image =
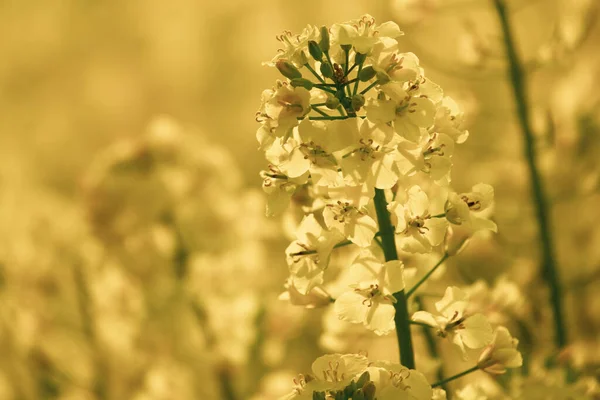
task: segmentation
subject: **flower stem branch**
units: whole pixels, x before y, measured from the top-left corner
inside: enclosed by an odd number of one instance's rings
[[[420,326],[427,329],[432,329],[433,327],[431,325],[421,322],[411,320],[408,322],[412,325]]]
[[[329,115],[320,109],[315,105],[311,105],[312,110],[313,110],[321,115],[321,116],[326,117],[330,117]]]
[[[317,73],[307,62],[305,65],[305,66],[322,84],[326,84],[325,80],[318,74]]]
[[[447,383],[460,378],[478,370],[479,370],[479,366],[474,366],[474,367],[452,376],[432,384],[432,388],[435,388],[443,385]]]
[[[358,78],[356,81],[355,79],[354,87],[352,93],[354,95],[358,94],[357,93],[360,80]],[[358,67],[357,76],[359,75],[362,70],[363,67],[363,63],[361,63]]]
[[[432,274],[446,261],[449,256],[450,255],[446,252],[445,252],[440,260],[418,281],[406,294],[407,298],[411,296]]]
[[[322,90],[326,92],[328,92],[332,94],[336,94],[336,91],[332,89],[328,86],[325,86],[321,84],[316,84],[315,87]]]
[[[361,95],[363,95],[369,91],[372,88],[379,83],[376,81],[372,83],[360,92]]]
[[[356,64],[355,62],[348,70],[345,75],[347,77],[354,69],[355,68],[360,65]]]
[[[306,251],[302,251],[290,254],[292,256],[299,256],[315,254],[318,252],[315,250],[304,250]],[[338,248],[347,246],[352,244],[351,240],[346,240],[336,244],[333,248]]]
[[[530,178],[532,195],[536,208],[536,215],[542,254],[542,276],[550,290],[551,305],[553,314],[555,341],[556,346],[560,349],[565,347],[568,341],[561,301],[562,293],[559,276],[554,254],[552,234],[550,224],[549,209],[541,175],[536,164],[537,158],[534,135],[528,112],[529,108],[527,89],[526,73],[516,49],[510,20],[506,6],[503,0],[493,0],[502,30],[504,43],[508,60],[508,71],[511,81],[512,90],[516,104],[518,118],[524,142],[524,154],[527,162]]]
[[[396,301],[394,305],[396,313],[394,318],[400,353],[400,358],[401,364],[408,368],[415,369],[415,364],[408,310],[407,296],[405,294],[404,290],[394,293]],[[375,189],[374,201],[384,254],[386,261],[397,260],[398,258],[395,241],[394,228],[391,222],[390,215],[387,209],[387,203],[384,190],[380,189]]]

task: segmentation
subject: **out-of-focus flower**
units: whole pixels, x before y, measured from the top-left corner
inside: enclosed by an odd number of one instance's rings
[[[448,201],[446,205],[446,217],[452,224],[463,225],[472,230],[490,230],[497,233],[497,225],[492,221],[480,215],[485,211],[489,210],[492,205],[494,197],[494,191],[492,186],[480,183],[474,186],[471,192],[459,194],[451,193],[448,196]]]
[[[496,374],[501,374],[505,373],[507,368],[516,368],[521,366],[523,361],[521,354],[517,349],[518,340],[510,335],[510,332],[504,327],[500,326],[495,329],[493,338],[491,343],[485,347],[478,360],[477,366],[481,369],[489,373]]]
[[[466,293],[457,287],[448,287],[443,298],[435,304],[437,310],[439,314],[435,315],[425,311],[419,311],[413,314],[412,320],[426,324],[438,329],[438,335],[445,337],[450,334],[452,337],[452,342],[458,346],[466,356],[465,347],[473,349],[479,349],[489,344],[493,338],[493,332],[490,324],[486,317],[482,314],[465,315],[465,310],[468,305],[468,301]]]

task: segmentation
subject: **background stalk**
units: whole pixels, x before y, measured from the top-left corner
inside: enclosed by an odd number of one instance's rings
[[[399,347],[401,364],[408,368],[413,369],[415,368],[414,354],[413,350],[408,311],[407,298],[405,294],[405,289],[394,294],[396,301],[394,305],[395,309],[395,324]],[[375,189],[374,201],[379,227],[379,231],[383,250],[386,261],[397,260],[398,258],[395,242],[394,232],[394,228],[391,223],[390,215],[387,209],[387,203],[384,190],[380,189]]]
[[[542,179],[536,164],[537,157],[534,136],[528,112],[529,108],[528,101],[527,86],[525,71],[516,49],[509,15],[504,0],[493,0],[494,5],[500,22],[508,63],[508,72],[516,105],[517,113],[524,144],[524,155],[526,159],[530,177],[532,197],[535,204],[536,217],[542,254],[541,267],[541,275],[548,285],[550,292],[550,298],[553,315],[555,343],[560,350],[567,344],[567,335],[561,301],[562,293],[558,271],[553,252],[553,243],[549,217],[549,208],[546,198]]]

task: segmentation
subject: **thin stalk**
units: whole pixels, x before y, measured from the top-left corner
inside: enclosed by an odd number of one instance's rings
[[[345,56],[344,75],[345,78],[348,75],[349,71],[349,49],[344,48]]]
[[[306,62],[305,66],[318,80],[324,84],[326,84],[325,80],[307,63]]]
[[[328,116],[326,117],[309,117],[310,120],[334,120],[347,119],[351,117],[347,116]]]
[[[408,368],[415,369],[414,355],[409,320],[407,299],[404,290],[394,293],[395,302],[394,305],[396,311],[394,319],[399,347],[401,364]],[[394,228],[391,222],[390,215],[387,209],[387,203],[384,190],[380,189],[375,189],[374,202],[379,226],[379,230],[384,254],[386,261],[397,260],[398,258],[395,242],[395,237]]]
[[[479,370],[479,366],[475,366],[471,368],[460,373],[432,384],[432,388],[435,388],[443,385],[447,383],[460,378],[478,370]]]
[[[508,60],[508,72],[516,105],[517,113],[524,144],[524,155],[527,162],[531,184],[531,192],[536,208],[536,216],[542,253],[542,276],[550,290],[550,298],[553,315],[555,342],[556,346],[560,349],[564,348],[568,342],[567,333],[561,301],[562,297],[562,290],[557,265],[555,261],[552,234],[550,225],[549,209],[542,179],[536,163],[537,158],[534,135],[528,112],[529,108],[528,99],[526,73],[516,49],[511,23],[504,0],[493,0],[502,30],[504,43]]]
[[[354,63],[352,67],[349,68],[345,75],[346,78],[354,69],[355,68],[359,65],[355,63]]]
[[[304,250],[306,251],[302,251],[290,254],[292,256],[299,256],[315,254],[318,252],[315,250]],[[352,244],[352,242],[348,240],[346,240],[336,244],[333,248],[338,248],[347,246]]]
[[[222,396],[223,400],[236,400],[237,398],[233,384],[233,379],[231,375],[230,367],[226,366],[222,366],[218,372],[218,381]]]
[[[379,83],[376,81],[372,83],[360,92],[361,95],[363,95],[369,91],[372,88]]]
[[[74,278],[75,282],[78,306],[82,322],[82,328],[85,335],[92,348],[95,369],[95,374],[92,391],[98,399],[108,399],[108,377],[107,366],[98,342],[91,308],[91,298],[85,278],[82,265],[74,265]]]
[[[407,298],[411,296],[432,274],[444,263],[449,256],[450,255],[446,252],[445,252],[440,260],[418,281],[406,294]]]
[[[355,95],[357,94],[359,84],[360,80],[358,79],[356,79],[354,85],[353,91],[352,94]],[[362,62],[359,66],[357,73],[357,77],[360,73],[363,67],[363,63]]]
[[[324,86],[320,84],[315,84],[317,85],[313,85],[317,88],[324,91],[335,95],[336,93],[336,91],[332,89],[327,86]]]
[[[298,256],[315,254],[318,252],[315,250],[306,250],[298,252],[289,254],[292,256]],[[347,246],[352,244],[354,243],[349,240],[345,240],[343,241],[338,243],[333,247],[334,249]],[[375,234],[375,237],[381,236],[379,232]]]
[[[323,111],[318,108],[318,106],[314,105],[312,105],[311,108],[316,112],[325,117],[329,117],[329,115]]]

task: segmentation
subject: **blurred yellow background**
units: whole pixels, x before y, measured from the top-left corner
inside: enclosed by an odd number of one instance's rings
[[[314,358],[327,350],[320,344],[321,314],[297,309],[277,300],[287,273],[283,251],[290,239],[279,220],[263,220],[264,205],[258,172],[265,167],[264,155],[257,150],[255,116],[262,90],[272,87],[279,74],[261,63],[271,59],[280,45],[274,38],[284,30],[299,32],[306,24],[327,25],[370,13],[380,22],[395,20],[404,32],[404,48],[417,54],[428,75],[464,108],[471,137],[456,151],[453,186],[460,192],[483,180],[496,188],[495,218],[500,233],[472,245],[454,264],[457,277],[469,283],[480,277],[492,281],[504,272],[527,289],[535,274],[539,254],[521,138],[515,122],[515,108],[507,81],[503,44],[490,2],[479,0],[320,1],[93,0],[0,1],[0,369],[0,399],[274,399],[288,391],[292,372],[307,369]],[[558,261],[568,296],[566,304],[572,341],[585,344],[573,349],[573,357],[592,371],[600,365],[600,228],[600,51],[599,3],[593,0],[509,1],[520,52],[527,65],[534,126],[541,155],[540,163],[551,202]],[[138,174],[147,151],[169,167],[160,172],[173,178],[173,187]],[[172,132],[182,132],[171,150],[152,147]],[[179,256],[185,257],[185,280],[170,272]],[[115,165],[128,170],[112,182]],[[538,347],[550,339],[540,333]]]

